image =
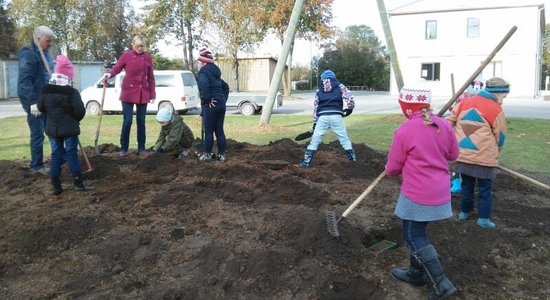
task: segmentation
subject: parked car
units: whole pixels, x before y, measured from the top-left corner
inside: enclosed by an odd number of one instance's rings
[[[184,70],[166,70],[160,71],[154,70],[156,86],[156,99],[154,104],[149,104],[147,108],[148,113],[154,113],[163,107],[167,107],[173,111],[180,113],[185,113],[191,110],[200,109],[200,101],[198,87],[194,76],[192,72]],[[103,108],[103,113],[122,113],[122,106],[119,99],[120,89],[125,73],[122,72],[116,76],[109,78],[105,93]],[[85,89],[80,93],[86,109],[86,114],[91,115],[97,115],[100,110],[100,106],[103,89],[103,76],[96,83],[96,84]]]
[[[262,109],[265,104],[267,96],[267,92],[230,92],[226,105],[229,108],[234,107],[238,109],[242,115],[248,116],[256,114],[261,113]],[[277,93],[275,101],[276,107],[279,107],[283,105],[283,96],[281,93]]]

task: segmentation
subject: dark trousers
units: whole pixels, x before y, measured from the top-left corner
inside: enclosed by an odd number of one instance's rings
[[[411,253],[415,253],[418,250],[430,244],[430,242],[427,237],[426,230],[427,226],[430,222],[420,222],[409,220],[402,220],[402,228],[403,238],[407,245]]]
[[[50,141],[52,153],[51,154],[51,166],[50,173],[52,178],[59,178],[61,174],[61,168],[63,163],[67,161],[71,174],[76,175],[82,172],[81,170],[78,158],[78,136],[70,136],[72,137],[60,138],[51,138]]]
[[[136,107],[137,138],[138,147],[138,151],[144,151],[146,142],[146,133],[145,120],[147,109],[147,104],[137,104],[122,102],[122,107],[123,121],[120,139],[121,151],[128,151],[129,147],[129,140],[133,118],[133,114],[134,104]]]
[[[38,170],[44,166],[43,159],[43,145],[45,136],[44,135],[44,130],[46,122],[46,115],[42,114],[37,117],[31,114],[29,106],[24,110],[27,112],[27,123],[29,127],[30,131],[30,147],[31,157],[30,166],[31,170]]]
[[[478,218],[490,218],[492,209],[492,179],[483,179],[470,176],[462,173],[460,178],[462,178],[460,199],[461,201],[461,212],[469,213],[473,210],[474,206],[474,195],[476,180],[478,184]]]
[[[204,146],[205,153],[212,153],[214,134],[216,135],[216,140],[219,154],[225,154],[226,148],[226,139],[223,126],[225,117],[226,109],[225,105],[218,103],[216,107],[211,108],[206,105],[202,105],[202,112],[205,135]]]

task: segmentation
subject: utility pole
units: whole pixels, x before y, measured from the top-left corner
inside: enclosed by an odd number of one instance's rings
[[[394,73],[397,85],[399,91],[401,90],[404,84],[403,78],[401,73],[396,51],[387,15],[386,9],[384,4],[384,0],[377,0],[378,9],[383,27],[386,43],[389,49],[392,68]]]
[[[296,0],[289,22],[284,41],[275,69],[267,96],[265,105],[263,109],[259,124],[261,125],[269,123],[273,107],[277,93],[288,57],[290,50],[290,48],[293,43],[304,1],[305,0]]]

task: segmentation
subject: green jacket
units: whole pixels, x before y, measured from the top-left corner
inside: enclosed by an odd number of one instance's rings
[[[171,121],[166,126],[162,126],[160,131],[159,136],[153,148],[155,150],[162,148],[166,151],[180,151],[191,147],[194,139],[193,131],[183,122],[183,118],[177,115],[173,115]]]

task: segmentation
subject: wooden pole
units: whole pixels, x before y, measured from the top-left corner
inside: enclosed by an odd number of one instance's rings
[[[386,41],[390,55],[392,69],[393,69],[397,85],[398,91],[402,89],[404,82],[403,77],[401,72],[395,47],[387,14],[386,9],[384,4],[384,0],[377,0],[377,3]]]
[[[505,36],[496,47],[485,60],[474,72],[463,85],[452,97],[439,111],[438,115],[443,115],[454,103],[461,94],[466,90],[468,86],[483,70],[492,60],[494,57],[501,49],[504,45],[515,32],[517,30],[517,26],[513,26]]]
[[[497,168],[511,175],[516,177],[527,181],[537,186],[547,190],[550,190],[550,186],[547,185],[540,182],[536,180],[519,173],[510,169],[506,168],[502,166],[498,166]]]

